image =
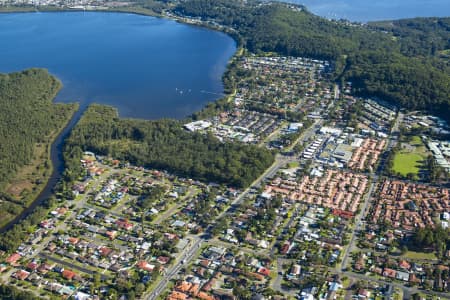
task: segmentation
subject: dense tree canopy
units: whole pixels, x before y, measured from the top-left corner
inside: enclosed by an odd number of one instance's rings
[[[398,40],[400,47],[402,53],[409,56],[432,56],[442,54],[441,51],[450,49],[450,17],[445,18],[423,18],[405,19],[392,21],[374,22],[369,24],[370,27],[374,29],[388,32],[395,36]]]
[[[25,291],[23,291],[13,286],[5,285],[0,285],[0,291],[1,299],[10,300],[38,300],[39,298],[40,297],[36,297],[33,293]]]
[[[0,148],[0,186],[4,185],[7,181],[13,177],[18,169],[31,161],[36,143],[46,143],[51,134],[60,130],[63,125],[71,115],[73,107],[63,104],[51,103],[54,97],[61,87],[61,83],[49,74],[46,70],[38,69],[32,69],[21,72],[9,74],[0,74],[0,105],[1,109],[0,118],[0,135],[1,139]]]
[[[248,185],[273,162],[273,154],[265,149],[238,143],[222,143],[213,136],[188,132],[182,128],[182,124],[174,120],[149,121],[132,119],[119,119],[116,110],[107,106],[91,105],[73,130],[66,143],[66,158],[69,164],[83,150],[89,150],[102,154],[129,161],[134,164],[169,170],[183,176],[187,176],[202,180],[225,183],[240,187]],[[75,166],[68,168],[73,170]]]
[[[20,244],[21,244],[28,238],[30,226],[31,227],[38,225],[49,213],[49,209],[55,205],[55,198],[51,198],[47,199],[31,213],[27,217],[16,224],[11,228],[1,234],[0,235],[0,250],[11,252],[16,251]]]
[[[450,89],[450,75],[437,69],[430,63],[417,58],[408,58],[397,53],[371,52],[367,51],[356,55],[348,59],[348,68],[345,76],[354,83],[355,91],[360,94],[365,94],[378,96],[384,99],[398,104],[408,109],[425,109],[437,113],[444,111],[448,113],[449,109]]]
[[[413,249],[421,251],[429,250],[433,250],[437,252],[438,256],[442,257],[450,246],[450,240],[449,231],[440,227],[434,228],[428,227],[417,229],[413,236],[409,246]]]

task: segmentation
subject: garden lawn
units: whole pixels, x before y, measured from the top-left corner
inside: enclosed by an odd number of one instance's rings
[[[286,166],[289,168],[295,168],[299,167],[299,162],[297,161],[293,162],[291,162]]]
[[[428,253],[422,252],[406,251],[408,252],[402,256],[405,258],[411,259],[428,260],[437,260],[437,259],[436,255],[432,252]]]

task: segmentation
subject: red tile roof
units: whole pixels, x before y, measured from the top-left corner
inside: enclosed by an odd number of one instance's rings
[[[412,267],[411,266],[407,261],[403,260],[402,259],[399,263],[399,267],[404,269],[408,270]]]
[[[10,263],[15,263],[21,258],[20,254],[16,253],[13,254],[6,259],[6,262],[12,264]]]
[[[29,264],[28,262],[27,268],[33,271],[37,269],[38,268],[38,264],[35,262],[30,262]]]
[[[81,239],[74,237],[69,237],[68,239],[69,243],[72,243],[70,244],[76,245],[79,241]]]
[[[152,272],[154,268],[154,266],[145,261],[142,260],[138,262],[137,265],[138,268],[149,272]]]
[[[72,280],[76,275],[76,273],[70,270],[64,270],[62,273],[62,277],[63,277],[68,280]]]
[[[172,293],[168,296],[167,300],[184,300],[188,299],[188,295],[185,294],[177,291],[172,291]]]
[[[157,259],[157,261],[161,264],[167,264],[170,260],[170,258],[165,256],[159,256]]]
[[[262,267],[260,269],[259,267],[258,273],[259,273],[265,276],[270,276],[270,270],[266,268]]]
[[[392,269],[386,268],[385,268],[383,272],[383,276],[393,278],[395,278],[396,274],[396,271]]]
[[[14,277],[20,280],[25,280],[30,274],[30,273],[24,270],[21,270],[17,271],[17,272],[13,274],[13,278]]]

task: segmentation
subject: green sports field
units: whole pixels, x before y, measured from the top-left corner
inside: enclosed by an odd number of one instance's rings
[[[396,153],[394,160],[393,169],[396,173],[400,173],[401,175],[405,176],[409,173],[414,173],[412,174],[418,175],[418,174],[420,170],[421,163],[424,159],[425,158],[421,155],[417,153],[405,153],[401,152],[397,154]]]
[[[411,146],[407,149],[403,149],[396,154],[393,161],[393,165],[392,169],[395,173],[399,173],[403,176],[407,176],[407,174],[412,173],[417,177],[422,166],[423,161],[427,158],[427,149],[426,147],[418,136],[414,136],[408,144]]]

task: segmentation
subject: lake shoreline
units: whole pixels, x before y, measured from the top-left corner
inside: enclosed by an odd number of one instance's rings
[[[89,104],[84,105],[77,105],[71,116],[58,132],[55,132],[54,137],[49,145],[49,158],[51,162],[50,175],[40,190],[36,194],[36,198],[28,203],[22,211],[0,227],[0,233],[6,232],[25,219],[40,205],[54,194],[54,187],[61,181],[64,170],[63,148],[65,140],[79,120]],[[226,34],[227,36],[232,38],[235,45],[234,51],[226,63],[225,69],[222,73],[222,78],[225,73],[229,64],[238,52],[237,41],[225,32],[221,31],[216,28],[212,28],[198,24],[190,24],[178,19],[169,18],[163,15],[152,14],[150,11],[146,12],[131,10],[89,10],[89,11],[70,9],[41,9],[37,10],[28,6],[27,8],[11,9],[0,9],[0,14],[29,13],[38,13],[42,12],[49,13],[61,13],[65,12],[76,13],[82,12],[97,13],[119,13],[140,15],[142,16],[169,20],[186,25],[196,26]],[[182,119],[190,119],[192,115],[201,111],[209,104],[229,96],[224,93],[224,96],[216,99],[213,101],[205,103],[201,108],[186,116]],[[138,117],[124,117],[128,119],[142,119]],[[58,80],[62,80],[58,76],[54,75]],[[56,99],[58,94],[55,94],[53,101]],[[112,104],[107,104],[113,107],[118,108]],[[223,86],[223,78],[220,79]]]
[[[34,17],[21,17],[20,14],[37,12],[33,7],[16,9],[0,9],[0,14],[11,14],[16,16],[4,19],[1,24],[5,28],[11,24],[24,21],[28,26],[22,25],[1,35],[11,46],[0,51],[4,56],[12,55],[10,62],[4,61],[0,66],[2,73],[17,72],[31,67],[44,68],[64,83],[64,88],[58,96],[56,102],[78,102],[86,107],[90,102],[111,105],[119,109],[120,117],[154,120],[164,118],[185,119],[202,110],[209,103],[214,102],[223,97],[223,76],[229,63],[239,48],[239,41],[227,31],[202,24],[194,24],[175,18],[132,9],[105,10],[39,9]],[[73,23],[81,25],[64,25],[55,36],[62,36],[63,40],[53,44],[49,37],[54,38],[54,34],[47,34],[49,28],[66,17]],[[82,51],[71,50],[73,54],[60,54],[64,45],[72,49],[80,48]],[[35,33],[44,31],[43,42],[37,41]],[[28,50],[12,52],[13,47],[20,49],[38,49],[31,55]],[[16,43],[14,39],[16,31],[25,44]],[[82,32],[85,32],[94,25],[93,33],[86,37]],[[114,30],[107,24],[114,21]],[[99,39],[103,34],[112,38]],[[134,19],[133,15],[141,16],[141,19]],[[126,48],[127,44],[135,45],[131,48]],[[66,64],[66,56],[72,58]],[[104,13],[108,16],[103,17],[97,13]],[[64,13],[59,16],[50,13]]]
[[[425,2],[418,0],[398,0],[394,1],[386,0],[373,1],[355,0],[281,0],[292,4],[304,6],[310,12],[314,14],[330,20],[347,20],[351,22],[367,24],[385,21],[393,21],[403,19],[425,18],[438,17],[442,18],[450,16],[450,4],[442,0],[430,0],[430,2]]]
[[[163,14],[157,13],[151,10],[143,8],[133,6],[121,8],[111,8],[105,9],[101,8],[95,9],[62,8],[58,7],[38,6],[40,7],[0,7],[0,14],[21,13],[50,13],[73,12],[82,12],[105,13],[125,13],[137,15],[142,16],[152,17],[174,21],[185,25],[199,27],[220,32],[226,34],[233,39],[238,46],[240,46],[239,41],[233,33],[221,29],[217,27],[202,23],[202,24],[183,21],[182,18],[171,17]]]

